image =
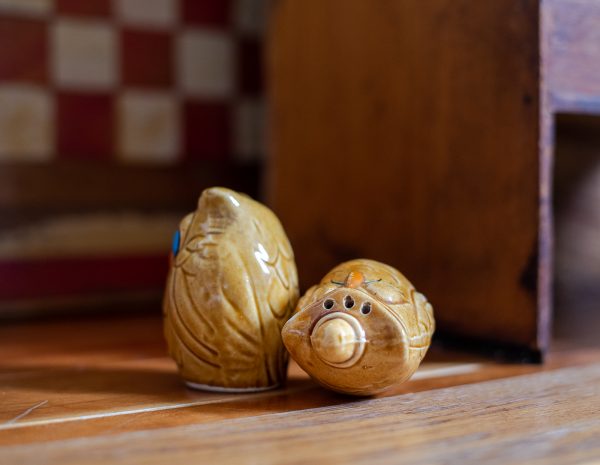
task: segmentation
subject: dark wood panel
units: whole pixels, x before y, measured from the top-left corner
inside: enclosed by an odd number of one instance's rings
[[[260,168],[258,164],[242,165],[231,163],[209,163],[158,167],[86,162],[54,162],[50,165],[36,164],[0,164],[0,211],[5,215],[23,213],[55,213],[65,211],[113,210],[118,209],[156,210],[191,209],[203,188],[215,185],[223,185],[255,195],[258,191]]]
[[[296,251],[302,285],[308,287],[339,261],[364,256],[390,263],[405,273],[432,301],[441,331],[518,344],[534,350],[543,349],[548,317],[538,318],[537,295],[539,249],[549,265],[549,236],[538,239],[539,192],[538,1],[388,1],[375,3],[350,0],[341,8],[337,2],[279,0],[273,10],[268,49],[273,159],[268,178],[270,201],[286,227]],[[549,280],[544,280],[544,291],[549,290]],[[542,310],[548,315],[548,298]]]

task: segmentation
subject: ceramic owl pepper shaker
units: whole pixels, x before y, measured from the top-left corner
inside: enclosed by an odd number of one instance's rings
[[[415,372],[429,347],[435,324],[431,305],[398,270],[379,262],[363,259],[359,259],[340,264],[328,273],[319,284],[311,287],[298,303],[296,313],[286,324],[282,331],[283,340],[293,359],[307,372],[322,385],[339,392],[357,395],[373,395],[384,391],[406,380]]]
[[[231,392],[259,391],[275,387],[283,383],[286,375],[287,355],[281,339],[281,329],[292,313],[298,298],[297,274],[292,249],[279,221],[268,208],[246,196],[228,189],[215,187],[205,190],[198,201],[197,210],[183,218],[173,240],[173,251],[164,299],[164,330],[170,354],[176,362],[183,378],[190,387],[208,390]]]

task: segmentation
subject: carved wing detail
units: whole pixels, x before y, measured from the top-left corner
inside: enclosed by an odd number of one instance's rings
[[[183,370],[200,371],[209,384],[224,386],[271,386],[284,378],[287,361],[287,354],[281,341],[280,331],[292,312],[298,298],[297,276],[292,250],[280,224],[272,213],[265,209],[260,214],[261,220],[245,221],[245,216],[231,220],[231,214],[226,222],[212,221],[210,217],[191,221],[189,237],[183,237],[183,246],[171,270],[165,302],[166,322],[165,331],[174,333],[175,337],[168,338],[171,353]]]

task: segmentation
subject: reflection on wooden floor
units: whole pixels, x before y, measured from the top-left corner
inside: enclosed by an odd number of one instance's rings
[[[131,317],[115,319],[85,319],[69,322],[50,322],[6,325],[0,329],[0,341],[3,357],[0,366],[1,407],[0,412],[0,445],[19,444],[159,428],[190,424],[210,423],[214,421],[343,404],[352,404],[363,400],[328,392],[317,385],[295,364],[291,364],[288,384],[285,388],[256,394],[223,394],[194,391],[185,387],[176,373],[175,365],[165,354],[160,319],[152,317]],[[559,350],[544,367],[532,365],[502,364],[469,354],[444,351],[434,347],[423,365],[411,380],[385,395],[390,396],[431,390],[540,371],[574,363],[584,363],[594,359],[594,352],[563,356]]]

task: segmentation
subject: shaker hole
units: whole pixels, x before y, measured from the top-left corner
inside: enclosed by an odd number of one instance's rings
[[[331,309],[333,307],[334,303],[335,302],[331,299],[328,299],[324,301],[323,306],[326,309]]]
[[[368,315],[371,311],[371,303],[369,302],[364,302],[361,307],[361,313],[364,315]]]
[[[346,309],[350,309],[354,306],[355,302],[353,298],[349,295],[346,295],[344,299],[344,305]]]

